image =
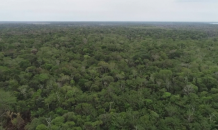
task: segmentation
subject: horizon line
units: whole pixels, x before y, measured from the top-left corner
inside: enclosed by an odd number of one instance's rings
[[[38,21],[31,21],[33,20],[27,21],[8,21],[4,20],[6,21],[0,21],[1,22],[193,22],[206,23],[210,22],[213,23],[217,23],[218,21],[118,21],[120,20],[116,21],[85,21],[87,20],[81,21],[83,20],[79,21],[54,21],[56,20],[52,21],[42,21],[44,20]]]

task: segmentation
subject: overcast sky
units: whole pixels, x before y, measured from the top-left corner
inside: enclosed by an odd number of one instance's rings
[[[218,22],[218,0],[0,0],[0,21],[197,21]]]

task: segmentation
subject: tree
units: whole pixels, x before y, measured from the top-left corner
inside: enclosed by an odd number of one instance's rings
[[[13,110],[13,107],[12,107],[16,102],[16,97],[9,92],[3,91],[5,90],[0,89],[0,117],[2,117],[5,112],[8,111]]]
[[[48,130],[48,128],[43,124],[41,124],[37,126],[36,129],[37,130]]]

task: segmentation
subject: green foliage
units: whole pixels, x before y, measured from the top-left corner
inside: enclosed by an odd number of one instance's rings
[[[57,126],[61,126],[64,121],[64,117],[56,117],[56,118],[52,120],[52,124],[56,125]]]
[[[37,126],[36,129],[37,130],[50,130],[43,124],[41,124]]]
[[[72,79],[70,82],[71,85],[74,85],[75,83],[74,79],[73,81]]]
[[[171,96],[171,93],[167,92],[164,92],[163,96],[161,97],[166,98]]]
[[[0,129],[54,130],[105,130],[114,130],[121,129],[125,130],[162,129],[174,129],[178,130],[193,129],[217,129],[218,123],[217,113],[218,91],[218,61],[217,57],[218,51],[218,27],[210,25],[198,23],[110,23],[105,23],[99,26],[99,23],[57,23],[46,25],[16,24],[0,24],[0,125]]]
[[[39,74],[41,75],[37,75],[39,76],[37,77],[39,81],[43,82],[49,79],[49,75],[47,74]]]
[[[153,101],[150,99],[145,99],[145,101],[147,104],[151,104]]]
[[[5,111],[13,110],[12,109],[12,104],[13,106],[16,102],[16,97],[9,92],[3,91],[5,90],[0,89],[0,114],[1,114]]]
[[[30,130],[35,130],[37,126],[42,125],[44,124],[41,124],[45,121],[44,120],[43,118],[36,118],[32,119],[32,121],[24,127],[27,129]]]

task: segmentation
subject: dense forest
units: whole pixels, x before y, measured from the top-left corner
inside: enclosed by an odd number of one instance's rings
[[[78,23],[55,23],[0,23],[0,130],[111,130],[218,130],[218,25],[214,25],[207,23],[131,23],[114,22]]]

